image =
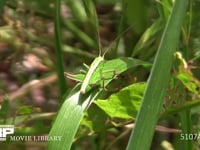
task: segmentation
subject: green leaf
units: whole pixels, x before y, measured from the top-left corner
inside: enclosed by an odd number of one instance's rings
[[[104,79],[104,84],[108,84],[112,79],[113,81],[113,74],[118,75],[123,72],[133,67],[141,66],[141,65],[146,67],[150,67],[151,65],[150,63],[136,59],[128,57],[124,57],[122,58],[113,59],[111,60],[102,62],[96,70],[93,75],[90,81],[90,84],[94,84],[98,82],[100,80],[102,80],[102,76],[105,80]]]
[[[96,106],[97,107],[93,106],[89,108],[84,117],[81,123],[81,125],[83,125],[89,128],[90,132],[100,132],[104,131],[108,128],[109,124],[107,123],[108,121],[107,122],[108,117],[106,113],[102,110]]]
[[[106,61],[102,62],[98,67],[93,74],[91,79],[90,80],[90,85],[91,85],[87,90],[91,89],[94,86],[92,85],[97,85],[102,84],[102,77],[103,79],[104,85],[106,85],[111,81],[112,81],[114,77],[115,77],[121,73],[133,67],[142,66],[150,68],[151,67],[151,63],[128,57],[122,57],[124,58],[119,58]],[[85,74],[79,74],[75,75],[67,74],[67,77],[74,80],[78,81],[82,81],[85,77]]]
[[[65,97],[64,98],[64,102],[60,109],[56,119],[51,130],[49,134],[49,136],[62,136],[62,140],[54,142],[55,141],[49,141],[48,145],[48,149],[51,150],[59,149],[60,150],[68,150],[70,149],[75,135],[77,131],[85,112],[86,112],[91,103],[94,101],[97,96],[102,90],[97,87],[90,87],[90,91],[89,89],[84,95],[80,94],[80,83],[70,92],[69,96]],[[150,66],[150,64],[142,61],[131,58],[117,58],[119,59],[115,59],[108,61],[104,62],[104,64],[100,64],[100,65],[96,71],[95,71],[91,80],[91,83],[95,83],[99,81],[102,77],[101,76],[102,71],[102,67],[105,72],[105,70],[109,71],[114,69],[117,74],[119,74],[131,68],[135,67],[139,65]],[[113,79],[112,77],[104,82],[105,86],[109,84]],[[106,73],[104,78],[110,77],[110,73]]]
[[[146,83],[137,83],[126,87],[117,93],[116,94],[112,94],[107,100],[98,100],[94,102],[94,103],[108,114],[111,118],[115,117],[125,119],[135,119],[136,116],[140,106],[143,95],[146,85]]]
[[[61,141],[52,141],[48,142],[48,149],[51,150],[59,149],[60,150],[69,150],[72,144],[75,135],[78,129],[80,123],[83,117],[83,116],[89,105],[96,97],[99,92],[94,89],[87,93],[83,95],[81,95],[80,90],[80,84],[78,84],[71,92],[68,97],[63,98],[65,99],[65,100],[59,112],[52,128],[49,134],[49,136],[62,136]]]

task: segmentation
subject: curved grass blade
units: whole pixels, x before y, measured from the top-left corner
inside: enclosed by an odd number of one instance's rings
[[[102,90],[97,87],[95,89],[94,87],[88,91],[87,90],[85,94],[81,94],[80,87],[81,89],[81,84],[79,83],[73,90],[69,96],[64,98],[64,102],[59,112],[51,130],[49,134],[49,136],[62,136],[61,141],[49,141],[48,144],[48,149],[51,150],[59,149],[60,150],[70,150],[72,143],[81,121],[85,112],[98,95]],[[132,58],[123,58],[119,59],[116,59],[108,61],[104,64],[104,67],[106,66],[107,69],[114,68],[118,74],[119,74],[133,67],[135,67],[139,65],[149,65],[149,64],[142,61],[136,60]],[[102,77],[99,76],[100,72],[99,67],[94,73],[91,81],[93,82],[98,80]],[[105,86],[109,84],[112,80],[112,78],[111,78],[105,82]]]
[[[70,96],[67,98],[66,99],[61,108],[58,114],[54,124],[49,134],[50,138],[52,136],[59,136],[61,137],[61,141],[50,141],[48,144],[48,149],[51,150],[59,149],[60,150],[70,150],[74,137],[81,121],[83,117],[84,113],[87,108],[89,103],[96,98],[96,97],[98,93],[97,91],[91,91],[91,93],[87,93],[87,95],[83,97],[81,97],[80,89],[80,85],[77,85],[73,91],[72,91]]]
[[[176,50],[178,45],[182,22],[186,12],[187,0],[176,0],[173,7],[172,11],[162,36],[161,42],[154,62],[150,77],[148,83],[140,110],[136,120],[136,124],[134,129],[132,131],[127,148],[127,150],[148,150],[150,147],[152,139],[154,133],[154,129],[158,119],[159,114],[161,110],[165,94],[166,89],[170,79],[170,73],[171,67],[173,60],[173,54]]]

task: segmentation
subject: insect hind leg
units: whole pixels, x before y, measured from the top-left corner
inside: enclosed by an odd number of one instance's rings
[[[102,73],[105,74],[106,74],[106,78],[105,76],[103,77],[101,73],[101,77],[102,83],[101,85],[101,88],[103,88],[103,90],[107,91],[105,84],[106,81],[108,80],[112,80],[117,78],[117,75],[116,70],[107,70]],[[111,73],[113,74],[108,74]]]

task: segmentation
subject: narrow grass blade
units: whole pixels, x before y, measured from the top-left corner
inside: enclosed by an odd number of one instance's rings
[[[48,150],[70,150],[72,144],[76,133],[77,131],[84,114],[87,109],[94,100],[98,94],[102,91],[97,85],[96,89],[95,87],[91,87],[89,91],[87,91],[84,95],[80,94],[80,84],[78,84],[67,98],[65,96],[64,100],[65,100],[59,112],[51,130],[49,134],[50,138],[52,136],[62,136],[61,141],[49,141],[48,146]],[[133,67],[135,67],[139,65],[149,65],[148,63],[130,58],[121,58],[117,59],[116,59],[105,62],[104,67],[108,69],[115,69],[116,73],[119,74]],[[95,71],[95,72],[93,76],[95,77],[90,80],[95,81],[101,80],[100,79],[100,68]],[[106,80],[104,86],[108,85],[112,80],[112,78]],[[99,66],[102,67],[104,66]]]
[[[60,91],[60,97],[62,97],[66,91],[67,87],[64,75],[63,73],[64,73],[63,55],[62,50],[61,38],[60,23],[60,7],[61,3],[60,1],[62,0],[56,0],[55,3],[56,4],[55,11],[55,20],[54,18],[55,32],[56,48],[55,47],[56,51],[57,67],[56,67],[57,69],[58,79]]]
[[[92,91],[84,96],[85,97],[81,97],[80,90],[80,85],[78,85],[74,90],[69,97],[67,97],[60,110],[58,114],[54,124],[49,134],[49,137],[54,136],[59,136],[61,137],[61,141],[50,141],[48,144],[48,150],[70,150],[71,146],[73,142],[74,137],[85,112],[90,102],[94,100],[96,97],[98,93],[97,91]]]
[[[176,50],[178,45],[182,22],[186,12],[187,0],[176,0],[173,7],[172,11],[166,26],[162,37],[154,63],[150,77],[148,83],[140,110],[136,120],[136,124],[134,129],[132,131],[127,148],[127,150],[148,150],[150,147],[152,139],[154,133],[154,129],[157,122],[160,111],[162,107],[166,89],[170,79],[170,73],[171,67],[173,60],[173,54]]]

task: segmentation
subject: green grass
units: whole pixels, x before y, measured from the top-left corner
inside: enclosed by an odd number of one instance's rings
[[[55,17],[54,21],[55,31],[55,37],[56,45],[55,43],[56,47],[55,46],[56,54],[56,60],[57,64],[56,66],[58,77],[60,96],[60,100],[61,98],[65,93],[67,89],[67,86],[66,81],[64,75],[64,62],[63,57],[62,44],[61,40],[62,38],[60,26],[60,12],[61,2],[60,0],[56,0],[55,5],[56,6],[55,9]]]
[[[168,84],[169,84],[170,78],[171,69],[174,58],[174,52],[177,50],[180,36],[181,28],[186,12],[187,0],[176,0],[175,2],[164,31],[162,37],[156,56],[154,62],[145,92],[142,104],[137,117],[135,127],[132,132],[127,149],[127,150],[131,150],[135,149],[140,150],[148,150],[150,147],[154,132],[155,126],[159,118],[158,118],[162,107],[164,98]]]
[[[173,2],[169,0],[156,1],[146,0],[127,0],[121,1],[109,0],[99,0],[95,1],[89,0],[80,1],[42,0],[19,1],[0,1],[0,11],[6,5],[2,18],[0,30],[0,48],[1,54],[0,69],[10,82],[0,81],[1,90],[5,95],[0,95],[0,108],[0,124],[15,124],[15,135],[37,135],[62,136],[61,141],[53,141],[37,143],[42,148],[67,150],[71,149],[80,150],[91,149],[95,150],[110,149],[138,149],[167,149],[166,142],[174,149],[183,149],[192,150],[198,147],[198,140],[182,140],[180,137],[199,132],[199,113],[200,99],[199,90],[200,86],[199,77],[199,50],[200,44],[199,35],[199,3],[195,1],[177,0]],[[85,93],[80,91],[82,83],[89,69],[83,63],[89,66],[98,55],[100,51],[106,52],[105,60],[101,61],[89,78]],[[38,70],[32,72],[26,68],[15,68],[15,64],[23,64],[27,54],[38,58],[42,65],[35,66]],[[20,143],[3,143],[2,148],[7,149],[11,146],[17,147]],[[15,91],[10,91],[10,85],[14,83],[20,87]],[[20,149],[26,149],[27,145],[32,143],[20,144]],[[41,105],[36,102],[38,97],[45,101]],[[11,66],[5,68],[8,62]],[[65,73],[69,78],[64,78]],[[25,72],[19,74],[15,72]],[[39,93],[34,91],[39,89]]]

